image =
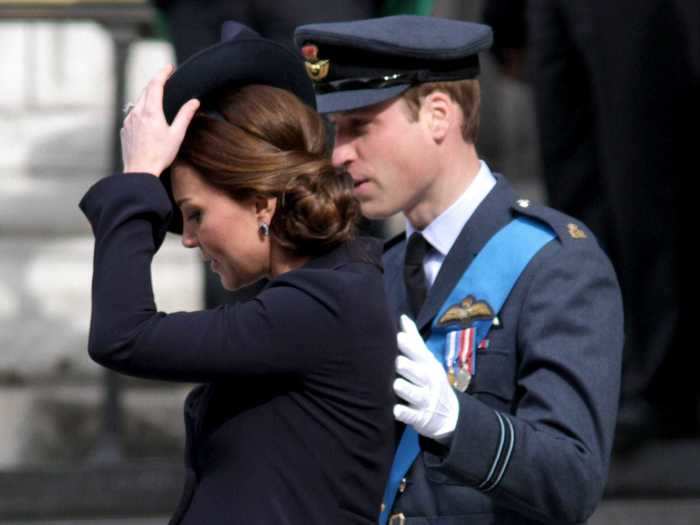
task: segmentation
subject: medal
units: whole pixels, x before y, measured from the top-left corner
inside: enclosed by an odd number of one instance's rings
[[[472,376],[466,368],[460,368],[457,374],[455,381],[453,385],[455,389],[461,392],[465,392],[469,386]]]
[[[450,366],[447,373],[447,378],[450,385],[455,386],[456,382],[456,377],[454,372],[454,368]]]

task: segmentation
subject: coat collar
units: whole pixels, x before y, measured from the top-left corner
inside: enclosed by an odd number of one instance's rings
[[[314,257],[302,266],[301,269],[334,269],[347,264],[357,262],[362,262],[371,264],[377,266],[381,271],[382,267],[381,259],[382,251],[382,243],[380,240],[368,237],[358,237],[341,244],[327,253]]]

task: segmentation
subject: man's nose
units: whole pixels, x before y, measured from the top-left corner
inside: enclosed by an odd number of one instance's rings
[[[352,161],[356,159],[356,154],[353,141],[349,140],[344,140],[336,135],[336,140],[332,156],[332,164],[336,167],[347,167]]]

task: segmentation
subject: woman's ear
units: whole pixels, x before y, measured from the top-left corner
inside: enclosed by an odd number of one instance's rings
[[[259,223],[263,223],[269,226],[276,210],[277,202],[277,197],[268,197],[259,195],[254,198],[256,216]]]

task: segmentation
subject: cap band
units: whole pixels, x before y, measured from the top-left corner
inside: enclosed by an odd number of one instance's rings
[[[405,73],[394,73],[379,77],[359,78],[349,78],[315,83],[315,89],[317,93],[324,94],[333,92],[363,89],[379,89],[396,85],[411,85],[428,82],[437,82],[476,78],[479,73],[479,63],[478,62],[462,69],[441,73],[429,70],[422,70]]]

